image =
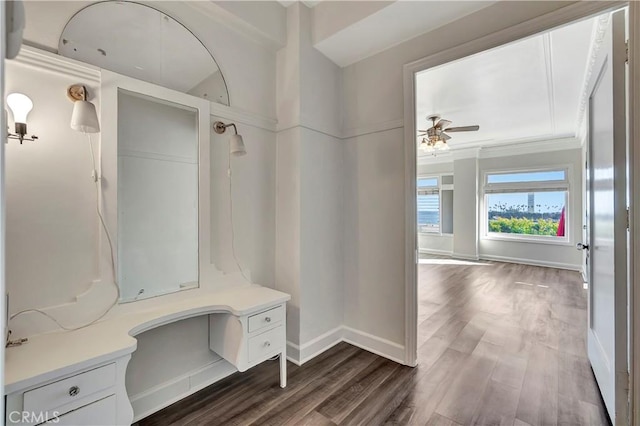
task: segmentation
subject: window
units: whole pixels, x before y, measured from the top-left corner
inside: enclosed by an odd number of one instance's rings
[[[567,206],[569,194],[568,169],[563,169],[548,170],[505,172],[491,172],[485,174],[484,191],[486,236],[491,237],[527,240],[564,242],[568,241],[568,215]]]
[[[453,175],[447,175],[435,177],[420,177],[417,181],[417,189],[418,233],[453,234]]]
[[[428,178],[419,178],[417,182],[417,196],[418,232],[423,233],[440,233],[440,186],[438,177]]]

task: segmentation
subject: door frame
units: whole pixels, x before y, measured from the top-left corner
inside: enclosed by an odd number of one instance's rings
[[[640,264],[640,207],[636,208],[635,203],[640,204],[640,185],[634,185],[633,169],[640,170],[640,43],[633,43],[633,40],[640,40],[640,4],[634,2],[596,1],[574,3],[552,12],[404,65],[403,69],[404,111],[405,205],[405,365],[417,366],[417,322],[418,314],[417,263],[418,253],[416,216],[417,210],[415,193],[417,174],[415,135],[416,126],[415,73],[516,41],[587,17],[625,6],[629,7],[628,19],[629,47],[628,86],[627,90],[629,110],[628,131],[629,154],[627,159],[629,172],[628,181],[630,198],[629,202],[630,216],[630,242],[628,254],[630,260],[628,269],[629,279],[629,342],[630,416],[631,424],[640,425],[640,359],[633,355],[640,354],[640,338],[634,330],[640,330],[640,268],[633,268],[633,264]]]

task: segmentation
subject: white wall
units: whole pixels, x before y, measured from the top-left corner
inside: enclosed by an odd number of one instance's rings
[[[342,196],[343,174],[343,150],[341,141],[317,131],[301,128],[302,149],[300,161],[301,175],[301,199],[300,212],[302,221],[300,253],[301,257],[301,278],[302,300],[300,342],[303,344],[341,325],[343,321],[343,241],[342,237],[343,219],[343,201]]]
[[[88,141],[85,135],[72,130],[69,126],[73,106],[64,93],[67,87],[78,82],[76,77],[42,71],[13,61],[6,61],[6,93],[22,92],[32,99],[35,106],[28,117],[28,132],[40,136],[37,142],[26,141],[21,145],[12,139],[6,146],[6,211],[7,215],[6,258],[7,291],[10,295],[9,313],[13,313],[23,309],[44,307],[70,302],[77,295],[87,290],[94,279],[98,279],[97,250],[98,223],[95,211],[95,188],[91,176],[92,167]],[[89,92],[95,97],[98,84],[87,82]],[[22,323],[24,334],[29,335],[37,331]],[[20,319],[16,319],[11,326],[20,326]],[[9,115],[10,129],[13,130],[13,118]]]
[[[454,179],[453,226],[454,230],[453,247],[453,253],[455,257],[473,259],[477,258],[478,231],[477,214],[478,199],[477,198],[477,158],[455,159],[453,163]]]
[[[346,133],[363,135],[347,140],[345,150],[346,192],[355,197],[345,197],[345,217],[350,229],[345,231],[345,245],[348,256],[345,260],[345,323],[365,326],[374,335],[383,337],[399,344],[404,344],[404,267],[405,263],[404,242],[404,191],[403,130],[398,130],[364,135],[370,129],[384,129],[397,128],[404,118],[403,80],[402,71],[405,64],[506,28],[565,6],[572,2],[501,2],[349,66],[343,69],[344,128]],[[380,159],[379,172],[370,165],[373,158]]]
[[[342,194],[343,168],[343,143],[338,137],[341,127],[340,101],[341,73],[338,67],[313,48],[311,38],[311,11],[300,2],[287,7],[288,42],[286,46],[278,52],[277,103],[279,126],[277,141],[276,287],[293,295],[288,307],[287,337],[290,349],[289,356],[298,362],[314,350],[308,346],[309,342],[343,324],[343,243],[342,228],[343,198]]]
[[[403,344],[404,332],[404,257],[405,244],[404,237],[404,152],[402,146],[402,128],[355,137],[345,140],[345,218],[344,227],[345,249],[345,325],[380,338]]]

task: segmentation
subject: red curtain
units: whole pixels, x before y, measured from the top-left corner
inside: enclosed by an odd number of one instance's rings
[[[561,212],[561,216],[558,225],[557,236],[562,237],[566,236],[565,235],[565,209],[564,206]]]

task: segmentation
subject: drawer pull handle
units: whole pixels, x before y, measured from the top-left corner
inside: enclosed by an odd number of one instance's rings
[[[68,392],[71,397],[75,396],[79,394],[80,390],[78,386],[72,386],[69,390]]]
[[[270,345],[271,345],[269,341],[266,341],[264,344],[265,347],[270,347]]]
[[[271,322],[271,318],[269,317],[265,317],[265,322],[267,322],[267,323]]]

